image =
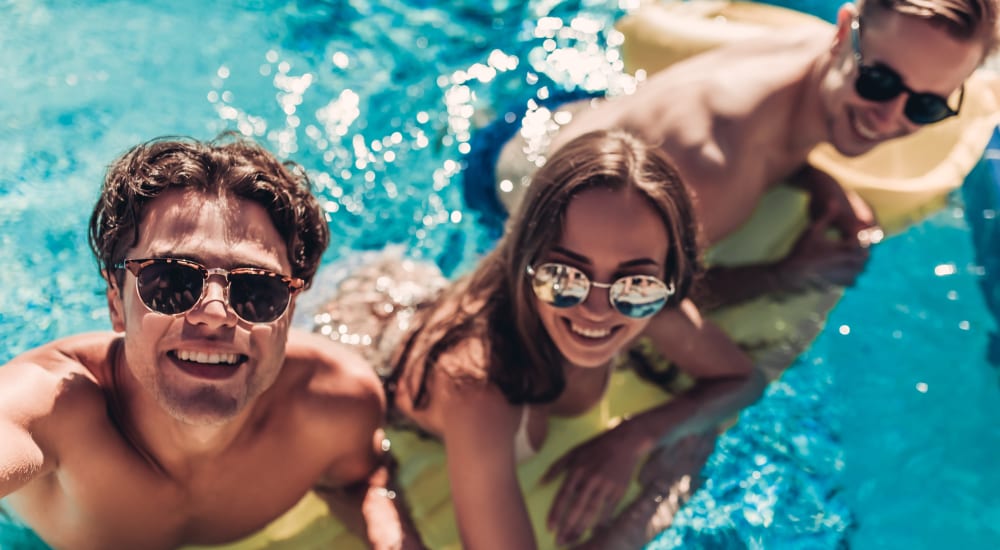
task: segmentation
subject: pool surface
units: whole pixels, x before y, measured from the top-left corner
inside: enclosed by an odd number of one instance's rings
[[[0,239],[0,363],[33,346],[80,331],[109,329],[101,282],[86,243],[86,223],[106,164],[133,144],[166,133],[208,139],[224,130],[238,130],[307,167],[327,206],[334,235],[326,262],[396,242],[454,275],[468,268],[491,241],[472,213],[464,210],[458,177],[472,132],[509,106],[548,86],[621,91],[634,83],[621,72],[611,21],[638,5],[638,0],[450,0],[331,0],[204,2],[191,0],[143,2],[0,1]],[[876,247],[868,270],[832,312],[825,332],[788,373],[722,437],[706,471],[708,483],[650,548],[827,548],[1000,549],[1000,477],[995,464],[1000,452],[1000,380],[997,368],[987,360],[991,332],[997,329],[980,287],[989,273],[975,250],[967,219],[979,219],[957,193],[950,205],[926,221]],[[0,516],[0,549],[45,547]],[[835,13],[835,2],[808,2],[811,11],[828,19]]]

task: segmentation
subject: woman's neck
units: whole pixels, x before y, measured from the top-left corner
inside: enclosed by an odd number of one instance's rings
[[[613,360],[604,365],[596,367],[583,367],[565,363],[563,369],[566,382],[565,388],[558,398],[549,405],[549,411],[555,416],[574,416],[584,413],[598,403],[605,393],[613,366]]]

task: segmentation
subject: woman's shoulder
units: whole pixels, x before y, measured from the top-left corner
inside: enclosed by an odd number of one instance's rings
[[[425,380],[426,390],[433,400],[461,400],[470,395],[489,395],[493,393],[500,393],[498,388],[488,380],[488,356],[485,345],[481,338],[473,335],[466,335],[449,344],[446,349],[438,351],[432,349],[440,336],[431,331],[426,331],[419,336],[414,351],[403,366],[400,395],[409,395],[415,399],[420,380]],[[429,354],[434,356],[428,360]]]
[[[432,360],[433,366],[425,375],[426,361],[414,360],[407,365],[396,389],[396,404],[404,414],[417,422],[424,429],[441,435],[444,431],[446,424],[452,424],[455,420],[477,422],[496,420],[506,424],[519,413],[519,407],[511,405],[501,389],[488,378],[488,355],[485,344],[479,337],[464,337]],[[426,400],[416,407],[421,381],[425,386]]]
[[[432,406],[440,424],[439,431],[444,434],[479,429],[487,430],[499,437],[505,434],[512,436],[520,420],[522,406],[511,404],[499,387],[484,379],[465,376],[456,377],[446,374],[442,383],[435,388],[436,392],[433,399],[437,404]]]

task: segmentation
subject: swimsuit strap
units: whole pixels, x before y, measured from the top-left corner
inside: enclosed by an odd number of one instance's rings
[[[530,437],[529,431],[530,409],[528,405],[521,406],[521,415],[518,427],[514,437],[514,448],[516,461],[521,462],[535,455],[537,451],[533,446]]]

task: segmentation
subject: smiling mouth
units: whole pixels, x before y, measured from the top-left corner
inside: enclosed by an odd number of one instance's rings
[[[609,337],[616,331],[618,327],[598,329],[582,327],[564,318],[564,321],[571,333],[583,339],[597,341],[605,340]]]
[[[880,136],[877,130],[869,126],[858,116],[857,111],[852,111],[850,119],[851,117],[852,126],[856,134],[862,138],[869,141],[882,141],[884,138]]]
[[[181,350],[171,352],[178,360],[203,364],[220,365],[235,365],[245,359],[245,356],[233,353],[215,353],[197,352]]]
[[[247,355],[232,353],[206,352],[183,350],[171,350],[167,354],[174,364],[187,374],[200,378],[217,379],[228,378],[237,372],[240,366],[249,359]]]

